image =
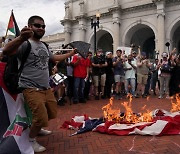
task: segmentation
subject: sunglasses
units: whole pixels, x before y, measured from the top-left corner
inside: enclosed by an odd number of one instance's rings
[[[45,29],[46,25],[43,25],[35,23],[33,24],[32,25],[37,28],[41,28]]]

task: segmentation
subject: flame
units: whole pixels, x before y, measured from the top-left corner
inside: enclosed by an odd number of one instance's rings
[[[149,101],[150,97],[148,95],[146,99],[148,100],[146,101]]]
[[[114,97],[110,98],[110,100],[109,104],[108,104],[102,108],[102,109],[104,113],[104,118],[109,121],[115,121],[113,120],[117,121],[119,121],[117,120],[121,118],[120,115],[120,109],[116,110],[118,109],[112,109],[113,103],[113,98]]]
[[[142,110],[146,112],[140,113],[134,113],[132,109],[132,95],[128,94],[127,97],[130,100],[122,103],[121,104],[125,109],[125,113],[121,113],[120,110],[121,109],[113,109],[113,97],[111,98],[110,99],[109,103],[103,107],[102,108],[104,115],[104,119],[110,121],[114,121],[120,123],[130,123],[147,122],[151,122],[153,118],[152,116],[152,112],[150,110],[146,109],[146,105],[145,104],[142,108]],[[171,98],[172,108],[170,112],[176,112],[180,111],[180,94],[176,94],[175,97],[175,99]],[[147,99],[148,102],[149,98],[149,96]]]
[[[175,97],[176,102],[172,102],[174,101],[172,97],[171,99],[172,107],[171,112],[176,112],[180,111],[180,94],[176,94]]]

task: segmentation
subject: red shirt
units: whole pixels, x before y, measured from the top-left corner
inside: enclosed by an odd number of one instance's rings
[[[85,59],[81,57],[80,58],[80,59],[78,63],[74,66],[73,73],[74,77],[85,78],[86,78],[87,74],[87,67],[91,66],[90,65],[90,59],[87,58]],[[79,55],[74,55],[73,57],[72,64],[76,63],[79,57],[77,56]]]

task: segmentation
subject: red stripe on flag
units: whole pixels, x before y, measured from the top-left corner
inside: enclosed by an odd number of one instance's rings
[[[3,138],[4,138],[11,135],[12,131],[13,130],[8,130],[4,133]]]
[[[15,124],[13,132],[13,135],[20,136],[21,136],[23,129],[23,127],[17,124]]]
[[[11,14],[8,26],[8,29],[14,28],[14,23],[12,15]]]

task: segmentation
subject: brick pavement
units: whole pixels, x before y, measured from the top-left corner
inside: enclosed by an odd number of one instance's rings
[[[164,136],[159,137],[157,136],[144,136],[138,135],[122,136],[118,136],[105,134],[101,134],[97,132],[89,132],[70,137],[68,136],[74,132],[74,130],[70,130],[60,129],[62,123],[66,120],[70,120],[72,116],[77,115],[81,115],[86,114],[92,117],[101,117],[103,114],[101,108],[109,102],[109,99],[95,101],[93,98],[85,104],[71,104],[67,103],[62,107],[58,106],[58,118],[54,119],[55,120],[50,121],[48,129],[53,130],[53,134],[48,136],[39,137],[37,138],[38,142],[47,148],[47,150],[41,154],[129,154],[129,153],[133,154],[137,153],[150,154],[180,154],[180,135]],[[146,108],[151,110],[158,109],[164,109],[170,112],[171,106],[171,102],[167,99],[160,99],[152,97],[148,100],[143,98],[139,98],[133,99],[132,108],[135,113],[141,112],[141,107],[147,104]],[[125,100],[114,100],[114,108],[120,108],[123,113],[123,109],[124,110],[121,104]]]

